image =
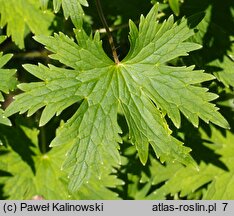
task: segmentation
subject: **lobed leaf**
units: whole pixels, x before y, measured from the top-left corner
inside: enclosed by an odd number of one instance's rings
[[[93,36],[88,36],[82,28],[75,30],[77,43],[61,33],[52,37],[38,36],[34,38],[53,52],[51,58],[58,60],[69,68],[59,68],[50,65],[46,67],[41,65],[37,66],[28,65],[24,66],[29,72],[43,81],[39,82],[18,85],[25,92],[15,97],[15,101],[6,109],[6,115],[8,116],[18,112],[23,113],[27,111],[29,116],[40,108],[45,107],[41,116],[40,125],[47,123],[55,114],[59,114],[67,107],[77,102],[81,105],[76,112],[59,130],[50,146],[59,146],[67,144],[70,148],[67,153],[63,168],[70,171],[70,182],[69,187],[72,192],[77,190],[94,175],[101,179],[103,175],[103,165],[110,173],[113,167],[118,167],[121,162],[118,150],[121,142],[120,136],[121,130],[117,122],[117,116],[119,109],[124,113],[130,132],[129,139],[136,147],[142,164],[146,163],[148,156],[148,148],[150,143],[160,161],[174,162],[178,161],[184,164],[196,166],[192,158],[189,154],[190,149],[183,146],[181,142],[171,136],[171,132],[165,119],[166,113],[178,128],[180,124],[180,111],[197,127],[199,117],[207,122],[212,122],[222,127],[228,127],[228,124],[210,101],[214,100],[217,96],[207,92],[207,89],[197,86],[202,82],[215,78],[200,71],[193,70],[194,67],[174,67],[167,65],[168,61],[180,56],[188,55],[189,52],[197,49],[201,46],[187,41],[194,33],[188,26],[186,20],[182,19],[179,23],[174,23],[172,16],[161,25],[156,22],[158,5],[155,5],[146,17],[141,17],[138,30],[134,23],[130,22],[130,38],[131,47],[128,55],[122,62],[116,64],[108,58],[102,48],[102,44],[98,32]]]

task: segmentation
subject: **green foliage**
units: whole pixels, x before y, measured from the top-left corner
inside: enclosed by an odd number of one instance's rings
[[[35,34],[44,34],[48,35],[50,32],[49,28],[53,19],[53,15],[47,11],[43,11],[39,10],[40,5],[38,0],[10,0],[6,1],[4,0],[0,0],[0,6],[1,4],[0,11],[1,16],[0,23],[1,27],[7,26],[7,36],[11,36],[13,41],[21,48],[25,47],[24,46],[24,38],[26,33],[28,33],[28,28]]]
[[[207,122],[210,121],[227,128],[227,123],[214,106],[207,102],[213,100],[216,96],[199,87],[189,85],[212,79],[213,77],[200,71],[193,72],[192,67],[177,68],[164,65],[168,61],[180,55],[184,55],[188,52],[201,47],[195,44],[183,41],[190,37],[194,32],[186,26],[186,20],[182,20],[179,25],[175,24],[171,16],[161,27],[155,22],[158,9],[156,5],[144,19],[142,15],[138,31],[134,24],[130,21],[130,36],[131,48],[127,57],[120,63],[116,65],[108,59],[101,46],[98,33],[92,39],[81,29],[76,30],[75,33],[78,44],[62,34],[51,37],[36,37],[37,41],[44,44],[49,50],[55,53],[51,57],[74,69],[72,70],[52,67],[25,65],[26,70],[44,81],[38,83],[20,84],[19,88],[27,93],[15,97],[15,101],[6,109],[6,114],[10,115],[19,111],[23,114],[27,109],[29,116],[45,105],[40,121],[41,126],[48,122],[54,114],[58,114],[73,103],[83,100],[77,112],[59,132],[51,146],[63,145],[68,142],[72,145],[64,165],[64,169],[72,166],[70,187],[71,191],[77,190],[84,181],[93,173],[98,173],[102,177],[101,168],[107,160],[110,166],[117,166],[120,162],[117,142],[122,142],[117,135],[121,132],[117,123],[117,109],[122,109],[130,130],[130,136],[132,143],[136,145],[142,164],[146,163],[148,155],[148,142],[152,145],[157,156],[163,161],[172,161],[176,160],[186,164],[193,163],[187,154],[190,151],[182,147],[180,142],[169,136],[170,131],[160,111],[151,103],[149,99],[153,100],[172,120],[176,126],[180,127],[180,118],[179,109],[196,126],[198,126],[198,115]],[[197,107],[193,106],[193,100],[197,100]],[[173,83],[168,90],[169,83],[173,78]]]
[[[2,154],[1,159],[5,164],[1,164],[0,168],[6,172],[11,174],[13,176],[5,175],[1,181],[6,182],[4,189],[5,194],[10,199],[32,199],[32,197],[39,194],[46,199],[106,199],[104,198],[112,199],[116,199],[117,195],[107,189],[106,187],[114,187],[119,184],[121,184],[121,181],[117,180],[115,176],[106,176],[102,179],[98,179],[97,177],[93,176],[90,180],[89,184],[85,184],[80,189],[79,193],[69,193],[67,187],[67,180],[68,182],[67,173],[61,170],[61,163],[67,150],[67,147],[59,148],[54,148],[46,154],[41,154],[38,142],[38,138],[39,130],[18,124],[20,126],[12,130],[13,129],[0,128],[8,142],[4,142],[5,147],[0,151]],[[15,133],[15,137],[12,137],[11,133]],[[22,152],[22,147],[24,148]]]
[[[64,16],[67,20],[70,16],[71,18],[71,19],[76,28],[80,28],[82,26],[84,13],[81,5],[88,7],[88,2],[85,0],[53,0],[53,4],[54,12],[56,13],[60,10],[61,6],[61,4],[64,12]],[[48,1],[50,0],[41,0],[41,5],[44,10],[47,9]]]
[[[171,8],[175,14],[176,15],[178,16],[180,11],[179,2],[179,0],[168,0],[169,2],[169,4]]]
[[[211,138],[202,130],[202,138],[205,140],[204,145],[210,148],[213,148],[215,153],[220,156],[220,160],[227,168],[224,170],[212,164],[206,164],[202,161],[199,165],[199,171],[194,172],[190,167],[184,167],[179,164],[168,164],[165,166],[163,166],[153,159],[151,166],[151,180],[144,174],[140,182],[151,182],[152,185],[155,185],[161,182],[166,181],[166,183],[162,186],[147,196],[147,199],[165,199],[167,195],[175,196],[179,194],[179,197],[192,196],[195,191],[199,191],[200,188],[206,184],[210,183],[207,189],[203,191],[203,199],[234,199],[233,187],[233,152],[234,154],[233,145],[234,137],[232,133],[228,132],[225,136],[219,131],[213,127],[211,128],[212,134]],[[158,172],[162,173],[159,179]],[[225,181],[226,186],[223,186]]]
[[[4,65],[11,59],[12,55],[10,54],[3,55],[2,51],[1,53],[0,51],[0,75],[1,79],[0,86],[0,102],[4,102],[4,98],[1,92],[3,92],[6,94],[10,93],[9,92],[9,90],[13,90],[16,86],[16,78],[12,75],[14,75],[16,71],[13,69],[3,69]],[[0,107],[0,123],[8,125],[12,124],[10,122],[5,116],[2,109]],[[0,36],[0,44],[7,38],[4,36]]]
[[[199,29],[199,33],[194,36],[193,41],[201,44],[204,43],[204,47],[202,52],[207,53],[207,52],[212,53],[203,59],[199,58],[199,62],[196,62],[197,64],[202,66],[206,65],[209,71],[209,67],[213,72],[214,70],[214,75],[222,82],[226,85],[234,86],[234,75],[233,71],[234,67],[233,61],[234,63],[233,55],[234,49],[233,40],[233,36],[230,36],[228,31],[230,31],[226,26],[222,26],[218,21],[218,17],[212,21],[212,8],[210,5],[205,11],[205,15],[201,22],[198,24],[197,28]],[[223,50],[224,46],[228,46],[228,50]],[[216,51],[214,53],[210,52],[214,50]],[[233,26],[233,22],[229,24]],[[210,37],[210,40],[206,39]]]
[[[96,18],[97,10],[94,3],[83,0],[53,0],[1,1],[0,9],[2,33],[12,37],[0,46],[6,54],[1,53],[0,64],[0,86],[0,91],[7,94],[16,87],[15,70],[5,68],[18,68],[18,92],[14,94],[14,101],[8,106],[7,99],[13,96],[0,94],[4,109],[0,109],[0,126],[0,191],[3,199],[30,199],[37,194],[47,199],[217,199],[234,199],[233,182],[233,118],[233,59],[233,30],[228,26],[233,24],[234,5],[229,1],[222,3],[216,1],[172,0],[156,3],[146,15],[141,15],[139,20],[129,20],[129,42],[124,37],[126,13],[135,2],[131,0],[124,6],[115,2],[103,1],[104,9],[117,7],[119,15],[108,11],[108,22],[114,23],[112,35],[116,41],[129,47],[129,51],[119,48],[121,59],[113,61],[103,34],[93,29],[93,33],[87,30],[97,27]],[[17,49],[11,45],[12,41],[20,48],[26,47],[25,52],[18,53],[13,57],[15,61],[9,61]],[[223,26],[218,9],[224,13],[226,22]],[[33,40],[25,37],[31,31],[34,35]],[[148,7],[149,2],[142,4],[142,11]],[[4,42],[5,36],[0,36],[0,42]],[[52,31],[61,31],[51,36]],[[14,126],[9,127],[10,123],[9,116]],[[36,52],[36,58],[30,58]],[[27,113],[27,117],[18,116]],[[121,6],[124,12],[121,16]],[[45,53],[50,54],[48,59]],[[172,11],[176,16],[171,15]]]

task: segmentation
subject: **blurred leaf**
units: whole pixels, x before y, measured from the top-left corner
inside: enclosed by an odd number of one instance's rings
[[[202,137],[204,141],[203,145],[208,146],[214,150],[216,154],[220,155],[219,159],[222,163],[226,165],[228,170],[225,170],[213,164],[207,164],[202,161],[199,165],[199,171],[195,171],[188,167],[184,167],[179,164],[167,164],[164,166],[157,161],[153,159],[151,160],[150,171],[149,176],[143,173],[141,181],[143,183],[150,183],[153,185],[151,187],[160,183],[164,183],[160,186],[157,189],[150,193],[148,193],[153,189],[149,188],[147,192],[148,194],[145,199],[155,200],[153,199],[166,199],[168,195],[173,196],[179,196],[179,198],[192,197],[199,189],[208,184],[208,188],[201,194],[199,198],[215,200],[219,199],[226,200],[234,199],[234,183],[233,179],[234,169],[234,145],[233,147],[234,139],[234,134],[226,130],[226,135],[223,135],[220,131],[216,129],[212,125],[211,130],[209,137],[206,132],[202,131]]]
[[[72,21],[76,28],[78,28],[78,29],[82,27],[82,25],[84,17],[84,12],[82,8],[82,5],[87,7],[88,5],[88,4],[87,0],[53,0],[53,5],[55,13],[58,13],[62,5],[63,13],[64,11],[64,16],[67,20],[70,17]],[[42,8],[46,9],[49,0],[41,0]]]
[[[220,71],[214,73],[218,79],[219,80],[225,84],[227,86],[233,86],[234,88],[234,59],[231,57],[234,56],[234,42],[231,48],[232,50],[229,51],[228,55],[225,55],[222,60],[217,59],[209,63],[209,65],[214,66],[215,66],[218,68],[220,68]]]
[[[43,11],[39,10],[40,4],[38,0],[0,0],[0,16],[1,14],[0,23],[1,27],[7,26],[7,36],[11,36],[13,41],[20,47],[18,48],[24,48],[24,40],[26,28],[29,28],[34,34],[38,35],[42,34],[49,35],[51,31],[50,32],[49,28],[54,17],[53,14],[48,11]]]
[[[37,139],[39,131],[36,129],[31,129],[21,125],[21,128],[5,129],[5,137],[7,141],[7,147],[0,147],[0,155],[1,153],[0,162],[0,170],[11,175],[0,176],[0,183],[4,181],[4,188],[5,196],[8,196],[8,199],[32,199],[34,196],[39,195],[46,199],[54,200],[55,199],[61,200],[62,199],[118,199],[117,195],[111,191],[106,187],[113,188],[122,183],[122,181],[118,180],[115,175],[103,175],[103,179],[100,179],[96,176],[92,176],[89,182],[86,182],[77,193],[71,195],[68,191],[68,182],[67,173],[61,170],[61,166],[65,154],[68,148],[55,147],[46,154],[41,154],[38,145],[38,139]],[[11,133],[14,133],[16,137],[11,139]],[[31,149],[26,150],[24,146],[27,146]],[[20,139],[20,143],[16,142]],[[23,151],[19,150],[23,148]],[[31,159],[28,158],[30,155]]]
[[[180,9],[179,0],[168,0],[169,2],[169,4],[175,15],[178,16],[180,12]]]
[[[17,82],[15,76],[14,78],[14,74],[16,73],[16,70],[12,69],[3,69],[3,68],[8,61],[12,58],[12,54],[8,54],[4,55],[0,51],[0,102],[4,102],[4,98],[1,92],[8,94],[10,90],[13,90],[16,86]],[[8,125],[11,125],[10,121],[4,115],[4,113],[2,109],[0,109],[0,123]],[[3,36],[1,36],[0,41],[2,41],[6,38]]]
[[[203,44],[203,48],[199,51],[195,52],[193,56],[193,60],[195,60],[196,65],[206,69],[209,72],[213,73],[224,85],[229,86],[234,86],[234,61],[232,58],[234,51],[233,39],[234,31],[229,27],[234,25],[233,15],[229,12],[234,5],[231,1],[227,1],[224,3],[219,1],[215,1],[211,2],[206,0],[200,5],[207,4],[206,8],[201,8],[203,14],[205,10],[205,15],[203,19],[196,27],[198,31],[190,40],[197,43]],[[187,3],[191,2],[190,10],[191,9],[199,7],[201,0],[196,3],[196,6],[192,4],[194,2],[190,0]],[[222,15],[225,14],[225,16]]]
[[[233,179],[234,173],[234,136],[233,132],[227,131],[225,132],[226,134],[221,133],[220,131],[212,127],[212,133],[211,137],[207,137],[207,141],[208,140],[215,144],[223,146],[216,151],[216,152],[221,155],[221,159],[220,159],[228,168],[228,170],[220,173],[215,173],[215,176],[213,181],[208,187],[208,189],[205,195],[204,194],[204,199],[209,199],[216,200],[214,199],[229,200],[233,200],[234,198],[234,177]]]

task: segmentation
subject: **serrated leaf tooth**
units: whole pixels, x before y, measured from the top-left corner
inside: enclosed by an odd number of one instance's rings
[[[40,127],[45,125],[55,114],[55,106],[54,104],[50,104],[46,106],[43,111],[40,119],[39,125]]]
[[[21,111],[20,110],[19,114],[24,114],[26,111],[26,109],[25,109]]]

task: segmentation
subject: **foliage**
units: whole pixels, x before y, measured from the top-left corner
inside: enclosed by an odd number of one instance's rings
[[[30,199],[37,194],[47,199],[234,199],[233,184],[233,115],[233,83],[234,75],[233,42],[234,34],[229,25],[233,25],[234,5],[231,1],[224,2],[204,0],[199,3],[194,0],[185,0],[152,1],[151,9],[145,13],[149,6],[149,2],[142,3],[142,15],[136,20],[137,9],[130,17],[126,17],[126,8],[115,2],[101,1],[105,12],[109,6],[107,21],[112,24],[111,29],[116,43],[130,49],[117,48],[120,57],[112,59],[112,54],[108,49],[109,45],[101,24],[96,21],[97,10],[94,3],[83,0],[53,0],[0,1],[1,5],[0,11],[2,31],[0,40],[2,49],[6,54],[1,54],[0,65],[0,88],[4,95],[0,94],[3,107],[0,111],[0,174],[0,192],[2,189],[2,199]],[[225,12],[225,26],[220,20],[220,10]],[[17,82],[14,76],[16,70],[10,68],[17,68]],[[13,57],[16,61],[11,61],[12,55],[8,52],[15,53]],[[129,21],[128,28],[125,22],[130,18],[134,19]],[[130,0],[126,7],[134,5]],[[119,14],[113,11],[115,4]],[[129,35],[129,41],[126,40],[126,31]],[[4,42],[5,34],[10,37]],[[13,89],[18,89],[8,95]],[[14,100],[10,102],[13,94]]]
[[[16,85],[16,79],[12,76],[14,75],[16,71],[13,69],[3,69],[4,65],[11,59],[12,55],[13,54],[9,54],[3,55],[2,51],[1,53],[0,51],[0,75],[1,79],[0,88],[0,101],[3,102],[4,100],[4,98],[1,92],[1,91],[7,94],[9,91],[14,89]],[[3,111],[0,107],[0,123],[4,124],[9,125],[11,124],[9,120],[7,119],[3,113]],[[4,36],[0,36],[0,44],[7,38]]]
[[[4,27],[7,23],[7,36],[11,36],[13,41],[21,48],[25,47],[24,46],[24,41],[25,33],[29,32],[28,28],[35,34],[44,34],[48,35],[50,32],[49,27],[54,17],[52,13],[45,11],[44,12],[39,9],[40,5],[38,1],[32,0],[21,0],[17,1],[11,0],[6,1],[2,0],[0,1],[1,7],[0,6],[1,22],[1,27]]]

